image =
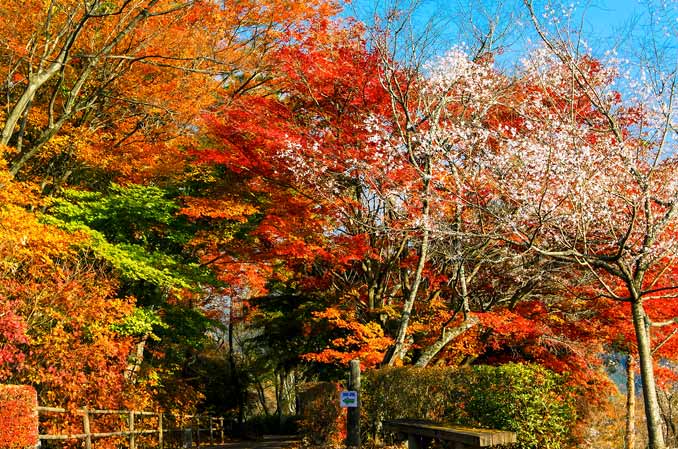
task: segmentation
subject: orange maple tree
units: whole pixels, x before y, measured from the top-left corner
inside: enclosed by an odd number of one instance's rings
[[[118,335],[111,326],[120,322],[132,311],[133,303],[127,299],[115,297],[115,282],[77,247],[86,247],[87,236],[72,234],[38,222],[37,218],[23,207],[30,198],[37,199],[31,192],[12,180],[8,171],[3,168],[3,206],[0,210],[0,219],[3,231],[0,235],[0,297],[4,323],[0,351],[3,356],[0,365],[0,376],[4,382],[32,384],[37,388],[41,402],[58,405],[120,406],[125,391],[123,373],[131,343],[129,338]]]

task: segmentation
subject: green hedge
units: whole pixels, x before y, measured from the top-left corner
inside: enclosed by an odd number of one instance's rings
[[[375,440],[380,432],[381,419],[418,418],[481,427],[515,431],[518,438],[517,447],[523,449],[562,449],[571,442],[575,419],[574,390],[566,384],[566,377],[554,373],[538,365],[518,364],[508,364],[497,367],[479,366],[463,369],[451,368],[414,368],[410,367],[375,370],[364,374],[362,393],[362,429],[368,439]]]

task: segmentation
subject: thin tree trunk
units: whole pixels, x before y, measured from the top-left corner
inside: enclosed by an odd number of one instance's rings
[[[479,323],[478,317],[470,317],[457,327],[453,329],[443,329],[440,338],[430,346],[426,347],[414,365],[420,367],[426,367],[431,361],[447,344],[460,335]]]
[[[229,312],[228,335],[228,342],[229,346],[228,353],[228,357],[231,377],[236,391],[238,412],[238,422],[239,430],[242,430],[242,426],[244,422],[245,396],[244,388],[240,380],[240,376],[235,358],[234,341],[234,321],[235,317],[233,301],[231,300]],[[265,403],[264,408],[266,412]]]
[[[426,179],[424,181],[424,193],[425,197],[423,206],[422,215],[424,220],[422,232],[423,233],[418,262],[411,288],[410,287],[408,297],[404,305],[396,340],[386,353],[382,364],[388,366],[393,366],[397,358],[402,356],[405,346],[405,341],[412,311],[418,292],[422,280],[424,267],[428,258],[429,240],[429,225],[428,221],[430,204],[427,199],[430,181]]]
[[[625,443],[626,449],[635,449],[635,409],[636,405],[635,398],[636,393],[635,386],[635,361],[632,355],[629,352],[627,360],[627,389],[626,412]]]
[[[129,381],[134,382],[141,367],[142,362],[143,362],[145,346],[147,342],[149,335],[145,334],[141,340],[135,345],[134,354],[131,358],[126,368],[125,375],[124,377]]]
[[[643,391],[644,403],[649,441],[649,449],[666,449],[664,438],[661,426],[661,418],[659,404],[656,389],[656,382],[654,376],[653,365],[653,361],[650,344],[649,323],[641,301],[636,300],[632,304],[632,314],[639,354],[639,362]]]

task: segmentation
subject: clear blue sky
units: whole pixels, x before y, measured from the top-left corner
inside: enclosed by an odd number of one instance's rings
[[[642,34],[644,25],[649,18],[644,0],[589,0],[567,1],[560,2],[566,5],[575,4],[575,11],[576,27],[580,24],[580,20],[583,16],[583,34],[588,43],[596,50],[604,51],[617,46],[624,48],[630,34]],[[493,0],[421,0],[418,15],[415,23],[425,24],[431,16],[438,17],[448,17],[450,21],[449,29],[451,35],[446,39],[450,44],[457,43],[453,23],[459,23],[460,11],[459,5],[476,4],[485,4],[487,9],[493,9],[500,2]],[[393,5],[395,0],[352,0],[344,15],[357,14],[357,18],[369,23],[376,8],[383,11],[385,4]],[[523,9],[522,0],[503,0],[511,8]],[[515,39],[519,47],[522,47],[526,38],[522,36]],[[537,6],[545,4],[547,0],[534,0]],[[408,0],[402,0],[397,3],[402,6],[408,5]],[[674,6],[672,13],[677,13]],[[675,18],[671,18],[675,25]]]

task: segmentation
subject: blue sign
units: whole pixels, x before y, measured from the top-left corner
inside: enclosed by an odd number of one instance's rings
[[[353,408],[358,407],[358,391],[342,391],[340,394],[340,406],[344,408]]]

